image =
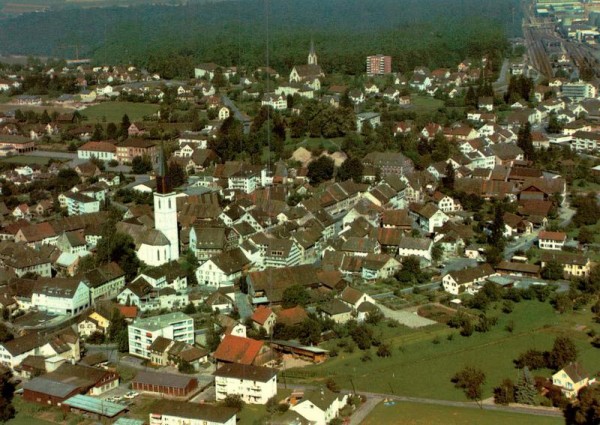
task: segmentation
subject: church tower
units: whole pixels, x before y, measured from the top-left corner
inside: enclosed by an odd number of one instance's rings
[[[312,39],[311,40],[311,44],[309,53],[308,58],[308,64],[311,65],[318,65],[317,56],[314,47],[314,43]]]
[[[170,245],[170,251],[168,254],[168,261],[178,260],[179,256],[178,225],[177,221],[176,198],[175,192],[171,190],[167,173],[167,166],[162,146],[159,155],[159,166],[156,178],[156,191],[153,196],[154,202],[155,229],[163,233],[168,240]]]

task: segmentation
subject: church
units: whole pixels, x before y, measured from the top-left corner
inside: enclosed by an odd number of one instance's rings
[[[138,258],[146,264],[152,266],[158,266],[179,259],[179,234],[177,218],[176,194],[170,186],[164,154],[161,150],[156,180],[156,190],[153,195],[154,207],[154,229],[147,224],[134,219],[124,221],[117,224],[117,229],[132,236],[135,244]]]
[[[324,77],[325,75],[322,69],[318,64],[318,60],[314,46],[314,42],[311,41],[311,45],[308,57],[307,65],[295,65],[290,73],[289,80],[290,83],[302,83],[310,86],[316,90],[320,89],[320,83],[319,79]],[[314,85],[318,85],[318,87],[313,87]]]

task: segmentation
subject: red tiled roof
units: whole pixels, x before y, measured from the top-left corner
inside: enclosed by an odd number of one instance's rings
[[[135,319],[137,316],[137,307],[135,306],[118,306],[118,308],[120,312],[123,317],[128,318]]]
[[[261,325],[264,325],[267,320],[273,313],[273,311],[268,307],[263,306],[259,306],[254,312],[251,318],[253,321]]]
[[[308,315],[305,309],[299,306],[298,306],[287,309],[281,310],[278,314],[278,321],[287,325],[292,325],[301,323],[305,320],[308,319]]]
[[[567,236],[564,232],[542,231],[539,234],[539,239],[542,240],[565,241],[567,237]]]
[[[252,364],[263,346],[263,342],[249,338],[245,338],[226,334],[214,354],[214,358],[218,361],[233,363],[248,364],[248,365]]]

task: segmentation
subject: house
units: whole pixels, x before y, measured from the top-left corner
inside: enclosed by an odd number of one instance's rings
[[[152,410],[149,416],[149,425],[168,425],[179,424],[202,425],[236,425],[237,418],[236,414],[237,410],[232,408],[187,402],[168,400],[160,400],[152,405]]]
[[[361,275],[364,280],[377,280],[386,279],[394,276],[401,268],[401,263],[393,256],[386,254],[368,254],[367,256],[362,258],[361,267]]]
[[[332,320],[336,323],[340,324],[344,324],[353,319],[353,310],[350,306],[339,299],[334,299],[329,302],[318,306],[318,311],[321,316]]]
[[[468,268],[456,271],[452,271],[443,276],[442,283],[444,290],[454,295],[458,295],[466,291],[472,293],[476,292],[478,288],[474,288],[475,284],[483,283],[488,277],[500,275],[488,264],[486,263],[473,268]]]
[[[17,366],[27,357],[31,355],[40,356],[47,358],[53,358],[58,361],[72,361],[76,362],[80,360],[80,347],[78,334],[72,328],[68,327],[46,335],[34,331],[23,336],[15,337],[14,339],[0,343],[0,364],[9,368],[14,371]]]
[[[398,256],[402,258],[411,256],[415,256],[430,261],[432,260],[431,253],[433,245],[433,241],[431,239],[421,238],[417,238],[405,236],[400,240],[399,247]]]
[[[194,322],[192,318],[180,312],[176,312],[158,316],[138,319],[128,326],[129,353],[143,358],[150,359],[150,347],[154,340],[160,336],[177,341],[182,341],[188,344],[194,344]]]
[[[129,138],[116,146],[116,159],[122,163],[131,163],[135,157],[148,157],[154,165],[158,159],[158,152],[159,150],[156,142],[148,139]]]
[[[79,322],[77,326],[79,335],[84,338],[89,336],[97,332],[107,335],[108,329],[110,322],[108,319],[97,312],[93,312],[86,316]]]
[[[60,315],[75,316],[90,306],[90,295],[89,288],[85,282],[77,278],[41,278],[35,281],[31,296],[31,304],[41,311],[45,311],[49,313]]]
[[[538,245],[540,249],[553,250],[562,250],[567,238],[566,232],[553,232],[544,230],[539,232],[538,239]]]
[[[253,325],[256,329],[265,329],[266,334],[270,335],[273,331],[276,321],[276,314],[268,307],[262,306],[258,306],[250,318],[252,319]]]
[[[264,362],[264,353],[268,354],[268,350],[263,341],[254,340],[254,339],[230,335],[225,335],[217,349],[213,354],[214,359],[217,361],[217,365],[233,363],[239,363],[245,365],[262,365]]]
[[[412,204],[409,207],[409,215],[412,217],[422,230],[428,233],[434,233],[436,227],[440,227],[450,219],[448,215],[442,211],[433,203],[429,203],[424,205]]]
[[[254,404],[265,404],[269,399],[277,394],[277,369],[259,366],[245,365],[234,363],[223,365],[214,372],[215,380],[216,401],[220,401],[231,395],[239,395],[245,403]]]
[[[159,372],[143,371],[139,371],[135,377],[131,382],[131,388],[137,391],[158,394],[165,396],[178,397],[186,397],[198,389],[198,380],[194,377],[178,374],[172,374]]]
[[[292,326],[297,325],[303,322],[309,318],[308,314],[304,308],[300,306],[296,306],[294,307],[280,310],[277,314],[277,318],[276,319],[277,323],[281,323],[287,326]]]
[[[200,371],[200,365],[208,362],[208,351],[194,346],[183,341],[175,341],[169,338],[158,336],[151,345],[149,349],[150,353],[150,359],[151,363],[160,366],[178,366],[183,363],[191,366],[196,371]]]
[[[265,93],[263,96],[261,103],[261,106],[267,106],[271,107],[275,110],[285,110],[288,108],[287,97],[281,94]]]
[[[64,195],[66,196],[68,213],[69,216],[87,214],[94,213],[100,211],[100,201],[79,192],[68,192]]]
[[[560,387],[561,391],[566,397],[571,399],[575,398],[580,390],[590,384],[589,375],[578,362],[572,362],[559,371],[552,375],[552,381],[553,385]]]
[[[454,199],[450,196],[444,194],[438,191],[436,191],[433,196],[434,201],[437,205],[440,210],[445,213],[452,212],[461,211],[462,207],[459,202]]]
[[[121,291],[125,285],[125,273],[117,263],[112,262],[107,264],[101,265],[96,268],[83,273],[83,277],[90,292],[90,300],[92,305],[96,305],[96,302],[102,299],[111,299],[117,296]]]
[[[378,127],[381,123],[381,116],[379,113],[371,112],[363,112],[365,113],[360,113],[356,115],[356,126],[358,132],[362,131],[362,128],[365,122],[368,122],[372,128]]]
[[[113,143],[98,141],[90,141],[79,147],[77,150],[78,159],[84,159],[89,160],[95,158],[99,159],[103,161],[109,161],[117,159],[116,154],[117,149]]]
[[[242,276],[242,272],[251,262],[239,247],[230,251],[224,252],[213,257],[198,267],[196,271],[196,277],[199,284],[218,288],[222,286],[230,286],[234,284],[236,280]]]
[[[541,254],[541,267],[543,268],[552,262],[560,264],[563,268],[563,273],[565,278],[568,279],[572,277],[585,277],[589,276],[591,269],[591,262],[589,258],[581,254],[559,251],[554,251],[544,250]]]
[[[320,389],[308,390],[303,393],[302,397],[290,406],[290,410],[299,414],[312,424],[317,425],[324,425],[328,424],[339,415],[340,410],[346,405],[348,396],[345,394],[334,393],[325,387]]]

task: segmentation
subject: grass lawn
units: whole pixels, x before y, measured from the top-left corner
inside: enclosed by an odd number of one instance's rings
[[[0,163],[1,162],[19,165],[45,165],[52,159],[59,159],[61,158],[41,157],[30,156],[20,155],[9,157],[0,159]]]
[[[45,425],[50,425],[55,423],[51,422],[32,417],[32,416],[17,413],[15,418],[7,422],[7,424],[12,425],[30,425],[34,424]]]
[[[464,401],[465,397],[460,390],[455,389],[450,379],[459,370],[467,365],[479,367],[486,373],[487,378],[484,390],[484,398],[491,396],[493,387],[498,385],[504,378],[516,379],[517,373],[512,361],[529,348],[549,350],[556,336],[567,335],[573,338],[579,349],[580,359],[592,374],[597,372],[597,349],[592,347],[585,332],[585,327],[592,327],[591,313],[573,313],[559,316],[549,304],[536,301],[524,301],[515,305],[514,311],[507,316],[498,309],[489,311],[488,315],[499,317],[498,325],[489,333],[475,333],[470,337],[463,337],[455,330],[438,324],[419,330],[409,331],[402,327],[376,330],[375,334],[392,347],[392,356],[388,358],[378,358],[373,347],[370,352],[372,361],[362,362],[364,352],[357,349],[354,353],[347,353],[340,349],[339,355],[320,365],[312,366],[296,371],[290,369],[289,376],[304,382],[322,382],[328,377],[333,377],[342,388],[351,389],[353,385],[359,390],[410,396]],[[510,320],[516,325],[513,333],[506,332],[505,327]],[[548,371],[536,371],[541,375],[549,376]],[[451,340],[446,339],[450,334],[454,335]],[[438,344],[432,342],[438,336]]]
[[[413,94],[411,97],[411,109],[419,113],[425,113],[435,111],[439,108],[444,106],[444,102],[438,99],[428,96]]]
[[[517,425],[558,425],[564,423],[564,419],[560,418],[544,417],[508,412],[500,412],[475,409],[402,402],[392,406],[386,406],[381,402],[363,422],[363,425],[374,425],[398,423],[401,419],[401,424],[414,425],[426,425],[438,423],[443,423],[447,425],[469,425],[473,424],[500,425],[506,424]]]
[[[131,122],[137,121],[141,120],[144,116],[153,114],[158,111],[159,106],[154,104],[123,102],[103,102],[89,107],[81,111],[81,114],[87,117],[89,122],[103,122],[105,118],[106,122],[120,122],[124,114],[127,114]]]

